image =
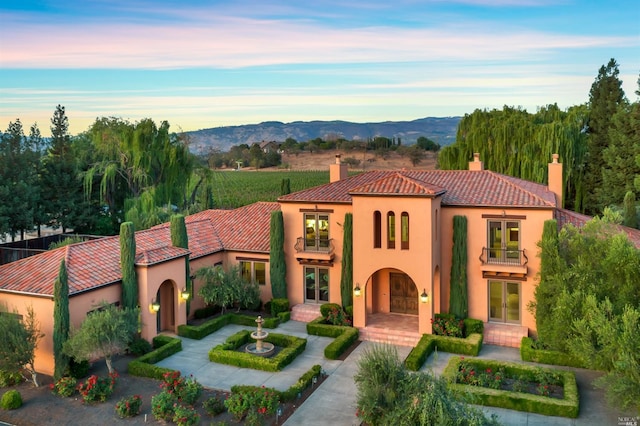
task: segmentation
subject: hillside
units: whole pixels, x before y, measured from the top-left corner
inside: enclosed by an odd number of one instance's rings
[[[349,152],[333,150],[329,151],[319,151],[312,153],[304,152],[297,154],[282,154],[282,167],[278,168],[273,168],[273,170],[281,170],[283,167],[292,170],[302,171],[315,170],[328,170],[330,164],[335,163],[335,154],[340,154],[343,160],[351,157],[361,162],[358,165],[350,168],[350,170],[399,170],[403,169],[412,170],[432,170],[436,168],[437,157],[435,153],[429,152],[426,153],[426,158],[417,165],[413,166],[408,158],[402,157],[395,152],[388,153],[384,158],[376,155],[372,152]],[[250,170],[250,168],[246,168],[243,170]]]
[[[292,138],[300,142],[318,138],[326,139],[337,138],[343,138],[349,140],[364,140],[378,136],[401,139],[402,144],[409,145],[415,143],[418,137],[424,136],[444,146],[454,143],[458,124],[462,117],[428,117],[409,121],[390,121],[375,123],[356,123],[344,121],[319,121],[282,123],[273,121],[239,126],[227,126],[186,132],[190,139],[191,151],[197,154],[209,152],[212,148],[222,151],[228,151],[231,146],[247,143],[249,145],[263,141],[274,141],[283,142],[288,138]]]

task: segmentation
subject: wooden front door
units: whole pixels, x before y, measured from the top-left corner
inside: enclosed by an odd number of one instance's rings
[[[397,313],[418,315],[418,293],[417,288],[412,280],[406,274],[396,273],[390,273],[390,312]]]

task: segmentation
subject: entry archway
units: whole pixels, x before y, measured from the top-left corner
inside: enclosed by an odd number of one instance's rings
[[[157,332],[168,331],[175,332],[175,327],[176,293],[175,283],[171,280],[165,280],[160,286],[157,293],[156,298],[160,305],[160,308],[157,314]]]

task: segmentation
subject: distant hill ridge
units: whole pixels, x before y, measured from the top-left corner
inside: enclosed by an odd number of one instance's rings
[[[454,142],[458,125],[462,117],[427,117],[409,121],[389,121],[373,123],[357,123],[345,121],[311,121],[307,122],[299,121],[288,123],[273,121],[244,125],[219,127],[186,132],[190,139],[190,147],[191,151],[198,154],[208,152],[213,149],[227,152],[231,146],[238,145],[245,143],[249,145],[263,141],[272,141],[283,142],[289,137],[301,142],[317,138],[328,139],[340,137],[349,140],[364,140],[378,136],[401,139],[402,144],[409,145],[415,143],[419,136],[424,136],[444,146]]]

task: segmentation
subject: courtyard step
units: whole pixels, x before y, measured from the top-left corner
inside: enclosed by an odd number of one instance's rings
[[[416,346],[422,336],[417,332],[413,332],[368,326],[359,329],[359,339],[363,341],[367,341],[390,344],[400,346],[407,346],[412,347]]]
[[[320,305],[299,304],[292,307],[291,314],[291,320],[303,322],[310,322],[317,318],[321,315],[320,312]]]

